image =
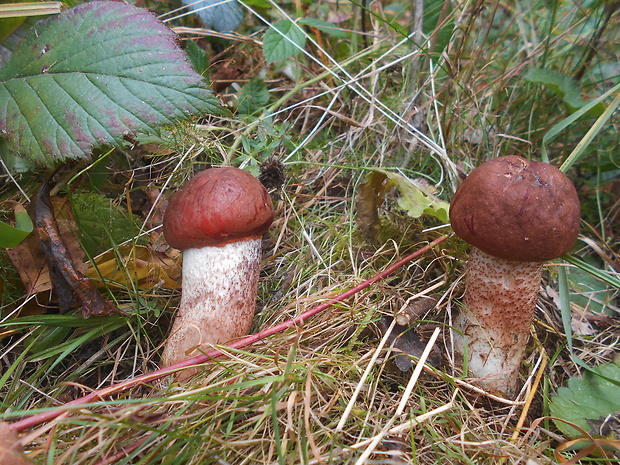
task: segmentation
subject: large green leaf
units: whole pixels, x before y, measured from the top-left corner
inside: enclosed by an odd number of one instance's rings
[[[93,148],[105,145],[120,145],[125,137],[141,133],[153,132],[160,126],[199,114],[220,112],[217,100],[213,97],[200,76],[194,71],[177,44],[177,36],[149,12],[120,2],[98,1],[80,5],[38,24],[29,36],[20,43],[7,63],[0,71],[0,133],[8,138],[11,148],[21,156],[39,164],[52,165],[65,159],[87,158]]]

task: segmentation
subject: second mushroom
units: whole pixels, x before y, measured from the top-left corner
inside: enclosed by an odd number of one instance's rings
[[[261,237],[273,222],[274,210],[268,192],[254,176],[236,167],[210,168],[200,173],[190,180],[171,198],[164,215],[163,226],[164,237],[171,246],[183,251],[182,287],[181,302],[169,337],[163,351],[164,365],[168,366],[187,360],[209,350],[216,344],[225,343],[248,334],[255,311],[261,254]],[[186,370],[178,377],[183,380],[193,372]]]
[[[466,308],[455,318],[455,350],[467,359],[469,369],[480,385],[488,390],[510,396],[514,394],[518,386],[518,373],[525,352],[540,287],[543,262],[562,256],[573,247],[579,232],[580,206],[576,190],[565,174],[550,164],[526,160],[517,156],[506,156],[491,160],[472,171],[457,190],[450,207],[450,219],[454,232],[473,247],[468,261],[464,303]]]

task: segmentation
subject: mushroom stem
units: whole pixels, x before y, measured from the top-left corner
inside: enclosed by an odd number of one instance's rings
[[[455,350],[463,356],[467,353],[468,366],[473,375],[480,378],[479,384],[488,390],[512,396],[517,389],[518,373],[526,347],[540,287],[542,270],[542,262],[521,262],[496,258],[473,247],[467,265],[466,287],[464,301],[466,309],[458,314],[454,322],[455,328],[463,334],[455,333]]]
[[[261,256],[261,238],[251,238],[229,243],[222,246],[208,246],[201,248],[191,248],[183,251],[182,292],[180,306],[175,319],[172,330],[163,351],[163,359],[166,367],[212,349],[212,345],[223,343],[248,334],[254,314]],[[182,374],[183,380],[195,373],[186,369]]]

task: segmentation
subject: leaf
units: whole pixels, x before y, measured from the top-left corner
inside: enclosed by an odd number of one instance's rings
[[[559,388],[557,394],[551,399],[550,408],[552,416],[557,417],[572,423],[594,435],[599,433],[592,427],[601,419],[620,411],[620,390],[614,382],[620,382],[620,367],[612,363],[608,363],[592,368],[584,373],[582,378],[570,378],[567,387]],[[578,437],[582,435],[579,431],[563,422],[556,420],[556,426],[569,437]]]
[[[132,287],[143,289],[150,289],[154,287],[170,289],[177,289],[181,287],[181,271],[179,258],[173,258],[161,253],[156,252],[152,248],[140,246],[133,246],[111,251],[97,257],[95,265],[87,271],[87,276],[93,279],[103,278],[107,282],[101,285],[108,287],[112,285],[123,288]]]
[[[421,178],[415,179],[411,179],[404,176],[399,173],[389,171],[377,170],[387,176],[394,182],[394,186],[399,190],[401,196],[398,201],[398,205],[406,211],[408,215],[414,218],[418,218],[425,214],[433,216],[445,223],[449,222],[449,203],[438,198],[435,189],[429,185],[427,181]]]
[[[177,36],[147,11],[120,2],[98,1],[83,4],[42,22],[32,30],[29,36],[20,42],[9,60],[0,72],[0,132],[7,137],[12,149],[25,158],[39,164],[50,166],[66,159],[88,158],[93,148],[105,145],[120,146],[125,138],[140,133],[152,133],[160,126],[191,118],[194,114],[221,113],[217,100],[213,97],[200,76],[194,71],[176,42]]]
[[[1,43],[14,32],[17,28],[23,24],[26,18],[24,17],[13,17],[7,18],[0,19],[0,43]]]
[[[366,181],[358,186],[355,202],[356,210],[356,222],[360,230],[368,242],[375,244],[379,242],[379,235],[381,228],[381,223],[378,211],[379,207],[384,203],[385,195],[394,187],[394,182],[390,180],[386,174],[376,171],[372,171],[366,176]]]
[[[453,10],[450,2],[447,3],[447,7],[444,11],[445,0],[425,0],[424,5],[423,26],[422,28],[425,35],[430,36],[435,34],[435,47],[429,51],[440,55],[448,44],[451,38],[455,28],[454,23],[454,19],[452,13]],[[437,27],[440,27],[439,31],[435,31]],[[440,18],[442,22],[439,24]],[[444,15],[442,18],[442,11]]]
[[[257,77],[253,77],[250,81],[243,86],[238,95],[237,110],[239,113],[248,114],[252,114],[259,110],[263,109],[269,100],[269,92],[265,83],[263,80]]]
[[[601,116],[595,122],[560,167],[561,172],[566,173],[577,160],[582,157],[586,149],[592,142],[606,127],[606,123],[620,105],[620,94],[618,94],[620,87],[619,83],[598,97],[590,101],[583,107],[556,124],[547,131],[543,137],[541,147],[541,157],[542,161],[549,163],[549,159],[547,145],[556,137],[566,129],[572,126],[575,122],[592,109],[603,102],[609,97],[615,95],[614,99],[607,107]]]
[[[405,210],[410,217],[417,218],[425,214],[433,216],[446,224],[449,220],[449,203],[438,198],[435,194],[435,190],[424,179],[411,179],[395,172],[375,168],[367,177],[365,182],[359,186],[356,201],[356,220],[364,236],[371,242],[376,243],[381,228],[378,210],[384,200],[386,194],[393,188],[398,188],[400,196],[397,202],[399,206]]]
[[[279,62],[296,55],[300,53],[305,46],[306,37],[304,31],[296,24],[289,20],[280,20],[272,25],[266,32],[263,39],[263,52],[267,63]]]
[[[15,227],[3,222],[0,222],[0,247],[7,248],[17,247],[33,230],[33,225],[28,214],[23,206],[17,203],[14,205]]]
[[[571,291],[571,302],[579,305],[583,308],[597,314],[613,314],[613,310],[607,307],[613,301],[612,294],[613,290],[608,285],[586,271],[576,267],[570,267],[568,271],[568,275]]]
[[[414,358],[420,359],[427,345],[427,338],[422,338],[420,334],[412,326],[395,324],[387,339],[387,344],[400,352],[394,356],[394,361],[397,368],[402,372],[406,372],[412,369],[414,365]],[[433,353],[429,357],[427,361],[429,365],[436,367],[441,366],[442,360],[442,355],[436,344],[433,347]],[[392,318],[385,315],[381,317],[380,326],[383,337],[392,323]]]
[[[32,465],[35,463],[28,459],[24,453],[23,447],[16,432],[11,429],[9,424],[5,422],[0,422],[0,464],[21,465]]]
[[[296,22],[301,25],[305,25],[319,30],[334,37],[341,38],[350,38],[350,32],[344,30],[333,23],[317,18],[301,18]]]
[[[88,254],[92,257],[126,241],[134,238],[138,235],[140,228],[128,212],[113,204],[111,200],[99,194],[93,193],[72,194],[71,199],[73,211],[79,231],[82,245]]]
[[[235,30],[241,23],[244,17],[243,11],[236,0],[182,0],[183,4],[188,6],[200,19],[205,28],[221,32],[230,32]]]
[[[92,282],[81,272],[82,261],[75,259],[61,232],[49,193],[50,189],[49,183],[45,182],[42,186],[32,202],[33,218],[40,244],[45,256],[50,273],[53,288],[58,298],[60,310],[65,311],[77,304],[81,304],[83,317],[106,315],[120,312],[115,305],[104,299]]]
[[[32,234],[17,246],[6,251],[18,272],[26,290],[30,294],[36,294],[45,292],[49,296],[49,291],[52,287],[50,273],[45,256],[41,247],[37,234]],[[65,199],[53,195],[50,199],[57,222],[61,239],[66,246],[73,261],[82,264],[78,269],[84,273],[88,267],[83,263],[85,258],[84,253],[73,233],[76,229],[75,222]],[[40,295],[38,301],[44,301],[44,297]]]
[[[571,78],[553,70],[536,68],[529,70],[523,78],[529,82],[541,84],[551,90],[562,99],[569,111],[572,113],[586,105],[586,103],[581,97],[581,89],[577,81]],[[602,103],[596,105],[587,112],[592,116],[600,116],[606,108]]]
[[[263,9],[268,9],[270,8],[274,5],[268,1],[270,0],[244,0],[243,3],[247,5],[257,7]]]
[[[194,40],[189,39],[186,44],[185,50],[189,57],[191,63],[195,70],[206,80],[208,80],[208,70],[210,65],[210,61],[208,55],[205,50],[198,46]]]

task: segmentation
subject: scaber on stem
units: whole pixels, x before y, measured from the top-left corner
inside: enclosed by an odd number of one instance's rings
[[[456,352],[463,356],[467,353],[469,370],[483,388],[512,397],[518,387],[519,369],[525,352],[540,287],[543,263],[566,254],[575,243],[579,232],[580,204],[575,187],[565,174],[550,164],[526,160],[517,156],[506,156],[494,159],[473,170],[457,190],[450,207],[450,219],[454,232],[473,247],[468,263],[463,311],[454,319],[454,338]]]
[[[261,257],[261,238],[274,219],[274,209],[268,192],[254,176],[238,168],[225,167],[209,169],[200,173],[189,181],[171,198],[165,213],[163,223],[164,236],[171,246],[181,250],[183,255],[182,286],[181,302],[163,353],[164,365],[169,366],[208,351],[216,344],[225,343],[248,334],[254,314]],[[194,370],[184,370],[176,377],[183,379],[191,375]]]

